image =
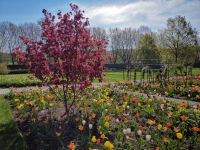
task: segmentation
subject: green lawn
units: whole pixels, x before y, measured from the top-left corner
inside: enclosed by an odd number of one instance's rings
[[[13,75],[0,75],[0,88],[8,88],[12,86],[18,87],[33,86],[39,85],[41,82],[41,81],[35,78],[36,79],[31,80],[27,77],[30,76],[34,76],[31,74],[15,74]],[[104,79],[107,81],[105,82],[110,81],[112,82],[117,81],[123,81],[123,70],[108,70],[105,72],[106,76],[104,76]],[[195,75],[199,75],[200,73],[200,69],[196,68],[194,68],[192,74]],[[137,72],[137,75],[136,80],[140,80],[141,78],[141,72]],[[135,79],[134,78],[134,73],[132,70],[131,75],[131,80]],[[128,80],[127,76],[127,72],[125,70],[124,74],[125,76],[125,80]],[[98,83],[98,79],[94,80],[94,83]],[[169,76],[173,76],[172,72],[170,72]],[[156,73],[154,73],[154,78],[156,77]],[[145,79],[147,78],[147,74],[145,74]],[[178,74],[179,75],[181,75],[179,71]],[[129,78],[130,80],[130,77]]]
[[[0,149],[3,150],[23,150],[27,149],[26,146],[25,142],[24,142],[22,137],[20,135],[16,126],[16,124],[10,111],[10,107],[7,101],[5,101],[3,97],[5,95],[0,95]]]

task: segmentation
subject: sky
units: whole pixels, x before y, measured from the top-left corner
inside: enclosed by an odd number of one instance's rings
[[[117,27],[122,29],[126,27],[130,27],[138,29],[141,25],[147,26],[154,31],[164,28],[166,28],[167,18],[173,18],[177,15],[185,16],[187,22],[190,22],[193,28],[200,32],[200,0],[0,0],[0,7],[1,5],[0,14],[0,22],[4,21],[8,21],[13,23],[17,25],[22,24],[26,22],[32,22],[37,23],[37,19],[38,20],[44,17],[42,10],[45,9],[51,14],[56,15],[59,9],[64,14],[71,11],[70,3],[75,4],[80,8],[78,9],[85,10],[84,17],[89,18],[90,27],[101,27],[107,30],[110,28],[114,28]]]

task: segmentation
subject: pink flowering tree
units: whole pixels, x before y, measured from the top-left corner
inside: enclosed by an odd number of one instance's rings
[[[74,16],[72,18],[72,12],[67,13],[62,16],[60,11],[57,13],[59,22],[55,23],[55,16],[48,13],[44,8],[43,12],[45,16],[45,20],[38,22],[41,25],[42,29],[41,41],[34,41],[31,39],[20,36],[26,46],[26,51],[24,54],[20,49],[22,48],[18,47],[13,49],[13,53],[18,63],[25,64],[29,69],[29,73],[31,73],[37,78],[43,81],[43,82],[40,86],[46,85],[49,86],[51,92],[55,92],[56,96],[58,94],[52,89],[58,88],[59,84],[63,88],[64,94],[63,98],[65,106],[66,113],[64,114],[69,114],[69,111],[76,98],[75,94],[77,90],[82,91],[93,82],[93,80],[97,78],[101,83],[103,78],[104,66],[108,59],[113,59],[111,55],[107,57],[106,48],[106,44],[108,44],[105,37],[101,40],[96,40],[95,35],[91,36],[90,31],[86,27],[90,25],[87,17],[84,23],[82,20],[85,19],[83,16],[84,11],[79,10],[78,6],[70,4],[71,7],[74,12]],[[72,100],[68,98],[67,94],[68,90],[73,91],[74,95]],[[50,85],[55,85],[55,87],[51,88]],[[82,80],[83,77],[86,80]]]

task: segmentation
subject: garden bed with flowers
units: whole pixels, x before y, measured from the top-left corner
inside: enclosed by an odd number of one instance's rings
[[[157,94],[157,95],[175,98],[182,99],[190,100],[199,102],[200,100],[200,88],[199,84],[200,84],[199,78],[200,78],[199,76],[188,76],[187,80],[187,86],[185,86],[186,81],[183,81],[183,77],[178,77],[176,82],[174,78],[170,78],[170,80],[166,79],[165,81],[156,80],[155,82],[147,82],[141,83],[143,82],[138,83],[134,83],[129,81],[127,82],[117,82],[119,83],[115,85],[114,88],[125,89],[131,91],[142,93],[145,93],[151,95]]]
[[[77,91],[76,100],[70,110],[70,116],[63,115],[65,111],[65,107],[59,94],[55,95],[51,94],[48,90],[42,91],[38,89],[34,89],[29,92],[17,93],[11,92],[5,96],[10,103],[13,115],[24,138],[30,150],[31,149],[82,149],[86,150],[91,149],[119,149],[123,150],[142,149],[170,149],[200,149],[200,108],[198,103],[197,106],[188,105],[186,100],[184,103],[178,103],[166,100],[162,101],[155,98],[157,97],[150,97],[147,99],[141,96],[126,93],[125,91],[113,89],[111,84],[100,87],[89,87],[86,91],[81,93]],[[70,98],[75,95],[68,90],[67,95]],[[62,89],[59,89],[61,95],[63,94]]]

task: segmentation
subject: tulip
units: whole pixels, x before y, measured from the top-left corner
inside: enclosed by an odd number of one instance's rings
[[[82,120],[82,124],[85,125],[86,123],[86,121],[84,120]]]
[[[137,133],[140,137],[142,135],[142,131],[140,130],[138,130]]]
[[[194,109],[194,113],[197,113],[198,110],[196,109]]]
[[[91,124],[89,124],[89,128],[92,129],[93,125]]]
[[[126,139],[129,139],[129,136],[126,136]]]
[[[127,132],[127,130],[125,129],[123,129],[123,133],[126,134]]]
[[[127,128],[126,130],[129,135],[131,132],[131,128]]]
[[[131,106],[127,106],[127,109],[131,108],[129,107]]]
[[[150,141],[151,137],[151,135],[146,135],[146,141]]]
[[[119,123],[119,119],[117,117],[116,122]]]

